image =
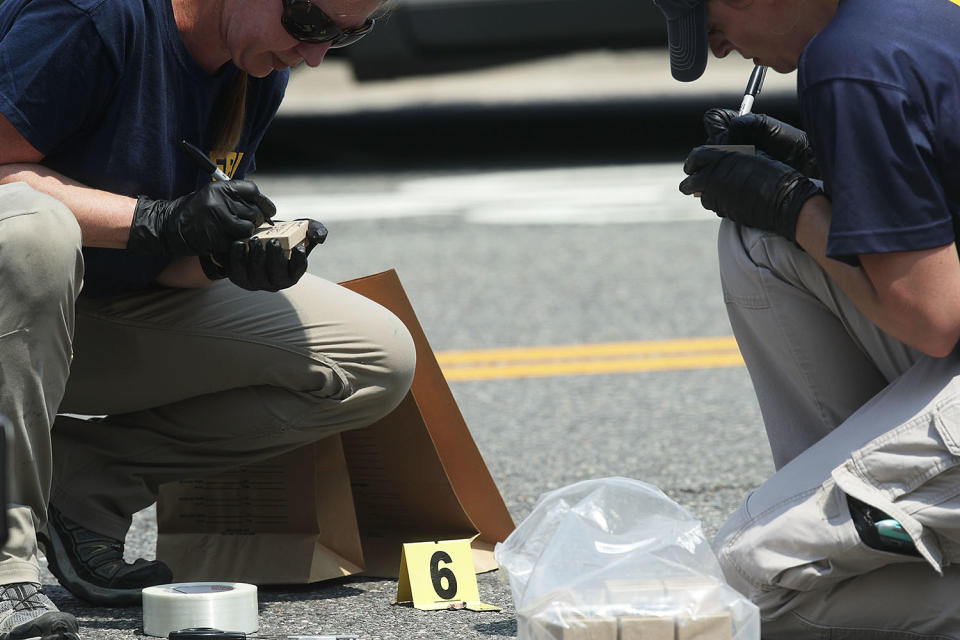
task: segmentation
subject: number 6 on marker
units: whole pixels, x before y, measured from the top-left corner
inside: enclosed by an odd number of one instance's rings
[[[447,564],[452,563],[452,559],[449,554],[444,551],[437,551],[430,557],[430,576],[434,591],[444,600],[449,600],[453,599],[457,592],[457,582],[456,577],[452,569],[448,567],[440,567],[440,562]],[[444,587],[442,581],[446,579],[446,587]]]

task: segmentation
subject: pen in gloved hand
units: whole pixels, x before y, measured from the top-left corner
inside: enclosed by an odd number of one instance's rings
[[[200,168],[210,174],[216,181],[229,181],[231,178],[223,171],[202,151],[197,147],[186,140],[181,140],[180,145],[183,150],[195,161]],[[270,219],[266,217],[265,222],[274,227],[275,223]]]
[[[740,116],[751,113],[755,98],[760,93],[765,75],[767,70],[767,66],[756,65],[750,76],[738,114]]]
[[[756,97],[760,93],[765,75],[768,67],[759,65],[755,65],[747,84],[738,114],[738,116],[750,114]],[[742,150],[733,145],[717,145],[718,147],[733,150]],[[698,192],[693,194],[697,199],[702,195]],[[754,153],[751,147],[750,153]]]

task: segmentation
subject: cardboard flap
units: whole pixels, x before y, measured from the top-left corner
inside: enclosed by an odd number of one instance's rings
[[[416,346],[417,366],[411,391],[437,449],[442,452],[440,460],[464,510],[479,532],[479,540],[490,542],[503,541],[513,530],[515,525],[472,437],[414,311],[395,270],[391,270],[342,283],[346,287],[377,302],[390,310],[402,320],[412,335]]]
[[[386,577],[397,577],[399,569],[400,551],[402,543],[427,539],[471,537],[476,534],[477,526],[467,514],[451,484],[412,394],[408,394],[398,407],[384,420],[370,427],[342,434],[349,471],[357,519],[364,550],[365,574]]]

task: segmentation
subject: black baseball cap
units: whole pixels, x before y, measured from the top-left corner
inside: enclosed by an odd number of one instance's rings
[[[653,0],[654,4],[660,9],[667,19],[667,25],[671,71],[676,80],[687,82],[698,79],[705,69],[709,47],[707,37],[706,0]]]

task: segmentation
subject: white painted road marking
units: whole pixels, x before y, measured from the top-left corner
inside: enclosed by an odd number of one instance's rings
[[[278,220],[308,217],[327,222],[369,219],[386,219],[431,216],[457,216],[476,224],[611,224],[716,220],[714,215],[701,207],[698,201],[679,192],[678,185],[684,176],[680,163],[663,163],[596,167],[535,169],[435,176],[380,176],[367,182],[350,178],[344,189],[335,176],[316,180],[315,192],[294,193],[284,187],[285,178],[256,179],[263,192],[273,199],[278,208]]]

